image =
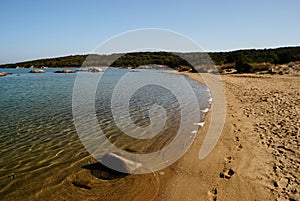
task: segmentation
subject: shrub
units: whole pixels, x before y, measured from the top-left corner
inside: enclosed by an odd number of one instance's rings
[[[248,73],[252,72],[252,66],[247,62],[243,60],[238,60],[237,62],[236,60],[235,68],[237,71],[237,73]]]

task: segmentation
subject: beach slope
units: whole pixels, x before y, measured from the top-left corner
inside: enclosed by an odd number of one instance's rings
[[[199,135],[194,143],[188,151],[176,164],[169,168],[169,173],[162,180],[157,200],[299,200],[300,157],[299,152],[299,126],[300,78],[296,76],[284,75],[275,75],[238,74],[222,76],[225,85],[227,104],[227,113],[226,120],[220,140],[211,154],[203,160],[199,160],[198,156],[209,122],[199,131]],[[191,78],[201,81],[200,77],[196,74],[188,74]]]

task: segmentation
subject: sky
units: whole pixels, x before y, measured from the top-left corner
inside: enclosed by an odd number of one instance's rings
[[[11,63],[36,59],[90,53],[100,44],[114,36],[134,29],[151,28],[161,28],[177,32],[186,36],[198,43],[204,51],[225,51],[254,48],[272,48],[286,46],[300,46],[300,11],[300,0],[251,0],[246,1],[238,0],[177,0],[88,0],[84,1],[70,0],[25,0],[2,0],[0,4],[0,64]]]

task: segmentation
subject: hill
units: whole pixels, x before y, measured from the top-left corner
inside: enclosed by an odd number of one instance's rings
[[[153,64],[165,65],[178,70],[186,70],[193,71],[193,66],[202,65],[210,62],[208,57],[203,57],[203,53],[194,52],[190,53],[178,53],[174,54],[169,52],[137,52],[135,53],[128,53],[124,55],[119,54],[103,55],[74,55],[62,57],[42,59],[17,63],[0,65],[0,68],[11,68],[22,67],[26,68],[35,67],[39,68],[44,66],[49,67],[65,67],[98,66],[131,67],[134,68],[142,65]],[[268,65],[277,64],[287,64],[285,63],[300,61],[300,46],[296,47],[285,47],[273,49],[257,49],[239,50],[227,52],[209,52],[208,54],[214,63],[221,68],[227,68],[231,67],[236,68],[237,71],[242,72],[250,72],[259,69],[257,64],[262,63],[267,63]],[[181,58],[187,58],[185,60]]]

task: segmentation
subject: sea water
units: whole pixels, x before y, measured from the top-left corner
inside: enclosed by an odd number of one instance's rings
[[[134,71],[127,69],[110,68],[104,73],[97,73],[81,72],[65,74],[54,73],[58,68],[48,68],[45,73],[29,73],[30,69],[0,69],[0,72],[7,72],[12,74],[0,78],[0,199],[10,195],[29,196],[33,194],[43,193],[43,189],[49,189],[50,186],[61,185],[79,162],[90,155],[81,142],[74,125],[72,110],[72,99],[75,81],[78,74],[83,73],[92,76],[101,76],[95,95],[95,110],[99,125],[111,142],[123,150],[132,152],[143,153],[150,151],[156,151],[173,138],[180,120],[178,111],[180,107],[176,97],[162,87],[153,85],[141,89],[131,99],[129,111],[132,115],[131,120],[138,126],[144,127],[150,124],[149,115],[149,110],[154,103],[162,105],[167,111],[169,119],[166,124],[165,132],[157,139],[151,140],[147,143],[129,138],[115,124],[111,110],[111,99],[114,88],[122,76],[127,73],[135,73],[139,79],[163,76],[174,81],[173,84],[180,89],[178,85],[178,74],[159,70],[142,70]],[[210,94],[206,86],[186,77],[198,100],[199,109],[200,117],[205,109],[209,107]],[[184,97],[186,105],[189,105],[190,97]],[[129,83],[126,87],[131,87]]]

